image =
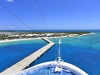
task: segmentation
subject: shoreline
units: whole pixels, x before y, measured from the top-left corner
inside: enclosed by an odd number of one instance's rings
[[[78,36],[83,36],[87,35],[96,34],[92,32],[93,33],[84,34]]]
[[[14,39],[10,40],[8,39],[4,40],[0,40],[0,43],[4,43],[11,42],[22,41],[27,40],[31,40],[42,39],[39,37],[37,38],[30,38],[18,39]]]
[[[1,43],[14,42],[18,41],[31,40],[41,39],[43,37],[39,37],[35,38],[30,38],[18,39],[14,39],[10,40],[8,39],[4,40],[0,40],[0,44]],[[66,37],[66,38],[70,37],[70,38],[74,37],[78,37],[88,35],[93,34],[95,33],[87,33],[89,34],[84,34],[76,36],[71,35],[69,36],[59,36],[49,37],[44,37],[49,39],[50,38],[61,38]]]

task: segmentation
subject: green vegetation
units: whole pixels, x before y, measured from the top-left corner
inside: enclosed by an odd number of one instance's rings
[[[77,35],[88,34],[92,32],[90,32],[66,32],[69,34],[79,34]]]

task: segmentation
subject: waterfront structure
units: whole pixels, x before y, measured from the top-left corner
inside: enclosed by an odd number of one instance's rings
[[[44,40],[48,42],[48,44],[38,50],[32,54],[20,61],[14,65],[7,69],[1,73],[0,74],[1,75],[11,75],[15,74],[15,73],[20,71],[24,69],[28,66],[34,61],[47,51],[48,49],[54,45],[54,43],[49,40],[45,38],[41,38]]]

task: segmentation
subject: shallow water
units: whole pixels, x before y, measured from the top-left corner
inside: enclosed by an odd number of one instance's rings
[[[13,65],[27,56],[31,54],[40,48],[47,44],[48,43],[42,40],[25,40],[27,41],[22,41],[12,42],[4,43],[0,43],[0,72],[1,72],[7,68]]]

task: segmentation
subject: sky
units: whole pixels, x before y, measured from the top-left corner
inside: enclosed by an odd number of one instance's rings
[[[41,29],[52,30],[57,29],[64,30],[69,29],[67,30],[74,29],[72,30],[83,29],[100,29],[100,0],[0,0],[0,30],[33,30]],[[9,9],[10,11],[10,12],[8,11]],[[17,19],[16,17],[17,15]],[[5,8],[6,7],[8,8]]]

